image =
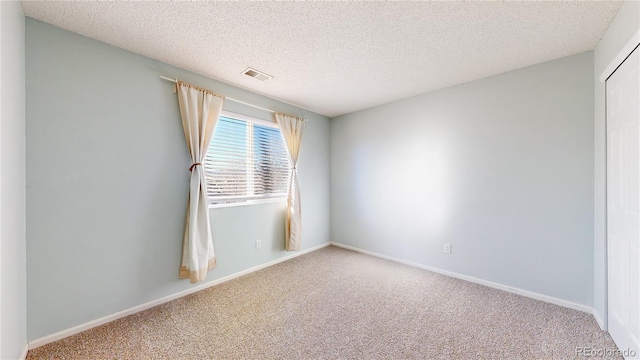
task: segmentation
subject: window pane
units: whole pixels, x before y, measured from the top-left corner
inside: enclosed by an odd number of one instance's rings
[[[211,203],[227,203],[267,197],[286,196],[290,170],[287,151],[279,129],[227,117],[221,117],[218,121],[210,147],[206,156],[205,164],[208,195]]]
[[[259,185],[255,189],[262,194],[286,194],[287,188],[287,179],[289,175],[289,163],[288,158],[279,129],[255,125],[254,128],[254,154],[256,165],[256,180]]]

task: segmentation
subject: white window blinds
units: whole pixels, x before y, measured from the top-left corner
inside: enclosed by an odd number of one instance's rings
[[[218,120],[214,134],[205,159],[205,166],[208,195],[211,204],[220,204],[241,202],[263,198],[286,197],[287,193],[290,170],[290,165],[285,143],[279,130],[275,124],[271,126],[225,116],[221,116]]]

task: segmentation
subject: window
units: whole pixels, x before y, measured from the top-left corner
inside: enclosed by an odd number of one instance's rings
[[[289,176],[291,168],[285,143],[277,124],[227,112],[223,112],[218,120],[213,137],[205,158],[205,174],[210,204],[214,205],[244,203],[259,199],[274,198],[286,198],[288,189]]]

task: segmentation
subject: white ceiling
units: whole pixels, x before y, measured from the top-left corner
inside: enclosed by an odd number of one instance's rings
[[[363,109],[426,92],[466,82],[593,49],[620,7],[621,2],[103,2],[23,1],[25,15],[92,38],[331,117]],[[240,73],[250,66],[274,76],[272,80],[263,83]]]

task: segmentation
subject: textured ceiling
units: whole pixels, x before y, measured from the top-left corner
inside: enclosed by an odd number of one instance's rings
[[[22,1],[26,15],[62,28],[310,110],[331,117],[378,105],[399,99],[493,75],[593,49],[620,7],[621,2],[104,2]],[[275,77],[263,83],[240,73],[250,66]]]

